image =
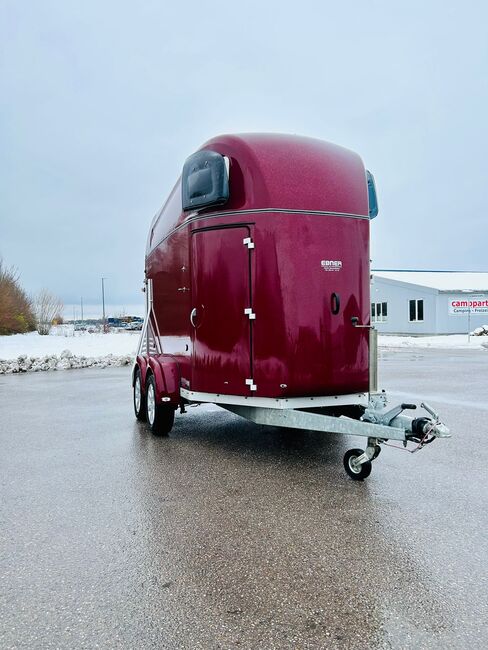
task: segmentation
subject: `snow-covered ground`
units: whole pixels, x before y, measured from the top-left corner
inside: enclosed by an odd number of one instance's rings
[[[97,367],[102,368],[114,365],[119,366],[131,364],[135,355],[141,332],[91,333],[79,333],[69,336],[62,335],[64,330],[59,331],[48,336],[41,336],[36,332],[22,335],[0,336],[0,375],[22,372],[31,372],[53,370],[64,370],[72,368]],[[65,333],[69,333],[69,328],[64,328]]]
[[[488,349],[488,336],[471,336],[468,343],[468,338],[467,334],[458,334],[454,335],[430,336],[411,337],[407,336],[379,335],[378,340],[379,346],[383,348],[401,348],[405,347],[420,348],[453,349]]]
[[[140,332],[85,333],[63,336],[63,330],[58,330],[57,335],[41,336],[36,332],[9,336],[0,336],[0,374],[8,374],[15,372],[91,367],[105,367],[109,365],[128,365],[135,355],[140,336]],[[426,348],[453,349],[457,348],[488,349],[488,336],[471,336],[469,342],[466,334],[428,337],[414,337],[379,335],[379,348]],[[66,333],[73,333],[66,329]]]
[[[51,335],[42,336],[35,332],[5,336],[0,336],[0,359],[15,359],[22,354],[31,357],[39,357],[47,355],[58,355],[65,350],[69,350],[73,354],[78,356],[93,357],[105,356],[109,354],[116,355],[125,355],[130,354],[135,355],[141,332],[95,333],[78,333],[74,336]]]

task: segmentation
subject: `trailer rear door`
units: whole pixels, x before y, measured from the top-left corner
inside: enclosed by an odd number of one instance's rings
[[[191,257],[192,287],[192,367],[191,390],[199,392],[242,395],[251,394],[248,380],[252,378],[252,320],[246,310],[252,309],[250,250],[244,241],[251,236],[250,228],[245,226],[196,230],[192,232]]]
[[[330,396],[366,392],[369,386],[369,328],[370,322],[369,279],[369,218],[282,213],[263,215],[255,228],[255,259],[256,263],[254,303],[256,314],[253,342],[254,346],[254,376],[258,397]]]

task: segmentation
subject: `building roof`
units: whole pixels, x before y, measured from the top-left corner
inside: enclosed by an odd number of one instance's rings
[[[408,283],[444,291],[481,291],[488,292],[488,272],[467,272],[445,271],[419,271],[397,270],[393,271],[381,270],[373,270],[372,274],[377,277]]]

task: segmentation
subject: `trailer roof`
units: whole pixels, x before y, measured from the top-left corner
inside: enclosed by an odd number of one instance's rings
[[[319,211],[368,216],[368,200],[365,170],[361,158],[355,153],[342,147],[316,139],[292,135],[260,134],[221,135],[208,141],[200,148],[216,151],[230,159],[230,198],[224,209],[264,209],[269,208],[289,210]]]

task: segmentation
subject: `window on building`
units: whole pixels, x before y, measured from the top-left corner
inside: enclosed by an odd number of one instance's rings
[[[424,301],[421,299],[417,299],[413,300],[409,300],[409,321],[413,322],[424,321]]]
[[[371,303],[371,318],[372,322],[385,322],[387,319],[387,302],[383,302],[379,303]]]

